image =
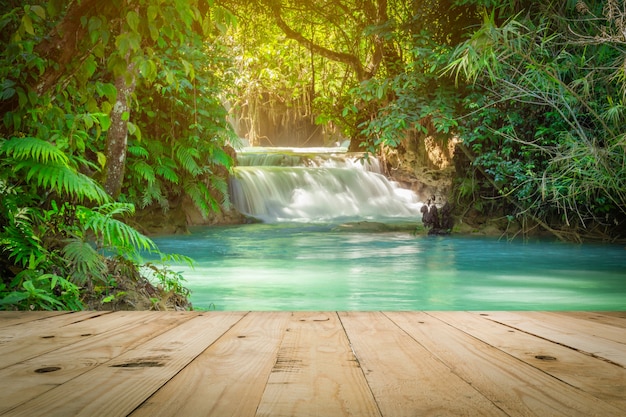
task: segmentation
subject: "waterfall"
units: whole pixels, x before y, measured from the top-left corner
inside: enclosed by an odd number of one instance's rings
[[[411,190],[403,189],[382,175],[377,160],[371,156],[365,163],[358,156],[348,155],[343,148],[298,148],[294,149],[280,148],[246,148],[237,154],[239,166],[235,167],[231,181],[231,198],[235,206],[240,212],[267,222],[293,221],[298,222],[400,219],[417,219],[421,217],[419,210],[422,204]]]

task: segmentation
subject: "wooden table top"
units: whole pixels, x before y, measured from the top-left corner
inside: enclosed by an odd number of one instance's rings
[[[0,416],[181,416],[185,417],[204,416],[390,416],[626,416],[626,312],[149,312],[83,312],[0,312]]]

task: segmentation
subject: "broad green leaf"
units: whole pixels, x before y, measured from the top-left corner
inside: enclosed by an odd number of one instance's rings
[[[141,142],[142,137],[141,136],[141,130],[138,126],[131,122],[128,122],[128,126],[129,134],[134,135],[139,143],[140,142]]]
[[[109,115],[107,114],[99,113],[94,115],[97,117],[101,127],[103,131],[107,131],[109,128],[111,124],[111,120]]]
[[[106,101],[101,104],[101,108],[102,112],[106,114],[110,114],[112,110],[113,106],[112,105],[109,101]]]
[[[22,18],[22,27],[26,33],[30,34],[31,35],[35,35],[33,24],[31,17],[27,14],[25,14]]]
[[[113,84],[109,83],[102,83],[98,82],[97,84],[96,82],[96,91],[101,97],[106,96],[109,101],[113,102],[116,100],[117,96],[117,90]]]
[[[145,79],[149,82],[153,82],[156,78],[157,74],[157,69],[156,64],[151,60],[147,59],[142,61],[139,65],[139,69],[140,73],[143,77]]]
[[[92,54],[87,60],[86,60],[84,65],[85,73],[86,77],[89,78],[94,74],[97,68],[97,64]]]
[[[46,18],[46,14],[45,10],[42,6],[36,5],[32,5],[31,7],[31,11],[34,12],[37,16],[43,20],[47,19]]]
[[[184,59],[181,58],[180,60],[183,66],[185,73],[186,76],[190,76],[190,74],[193,74],[194,69],[193,68],[193,67],[189,62]],[[193,80],[194,76],[192,75],[191,76],[190,78]]]
[[[93,127],[94,123],[93,117],[90,115],[88,114],[83,117],[84,123],[87,128],[87,129],[91,129]]]
[[[151,23],[156,19],[159,14],[159,7],[155,5],[149,5],[147,9],[147,14],[148,22]]]
[[[139,15],[134,11],[129,11],[126,16],[126,20],[129,26],[132,30],[136,32],[138,29],[139,24],[140,20]]]
[[[88,31],[90,32],[94,32],[99,31],[102,26],[102,20],[97,16],[91,16],[89,20],[87,26]]]
[[[157,41],[159,39],[160,35],[158,29],[153,25],[149,25],[150,35],[150,36],[153,41]]]
[[[384,97],[385,89],[383,85],[379,85],[377,89],[377,94],[376,94],[378,99],[380,100]]]
[[[98,163],[100,166],[103,170],[106,164],[106,156],[101,152],[97,152],[97,157]]]

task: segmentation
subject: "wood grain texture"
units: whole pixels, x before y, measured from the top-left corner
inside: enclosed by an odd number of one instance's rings
[[[292,316],[283,336],[276,359],[258,410],[257,415],[274,417],[287,416],[379,416],[380,414],[366,380],[352,351],[345,333],[336,313],[318,313],[296,312]]]
[[[0,354],[0,416],[158,416],[162,417],[249,416],[372,416],[391,417],[414,416],[626,416],[626,367],[619,362],[626,356],[626,343],[621,343],[626,324],[625,312],[202,312],[117,312],[43,313],[0,312]]]
[[[102,327],[99,334],[84,333],[77,337],[72,336],[64,338],[66,343],[57,349],[17,363],[0,370],[0,380],[12,381],[0,391],[0,412],[9,410],[75,378],[117,357],[127,351],[140,346],[156,336],[194,317],[186,313],[170,313],[164,316],[158,312],[125,312],[109,320],[110,330],[104,331],[107,323],[93,322],[92,325]],[[74,335],[76,329],[72,329],[69,335]],[[70,339],[75,339],[73,343],[69,343]]]
[[[384,416],[430,416],[443,415],[466,416],[502,416],[506,415],[498,406],[461,378],[446,364],[441,361],[423,346],[423,341],[415,339],[400,329],[382,313],[339,313],[351,343]]]
[[[605,337],[598,336],[598,334],[604,335],[605,331],[597,331],[596,326],[581,325],[573,319],[563,318],[554,318],[550,315],[537,312],[483,312],[477,314],[510,327],[551,341],[591,355],[599,357],[626,367],[626,351],[623,343],[611,340]],[[602,325],[603,328],[610,327]]]
[[[244,315],[240,313],[205,313],[206,316],[198,315],[176,327],[151,339],[137,348],[125,352],[110,361],[95,368],[11,410],[11,416],[39,416],[56,417],[77,416],[100,416],[104,417],[127,416],[148,397],[179,372],[238,321]]]
[[[0,315],[0,328],[25,323],[32,321],[47,319],[52,317],[56,315],[63,315],[72,314],[71,312],[59,311],[52,312],[48,311],[3,311]]]
[[[3,328],[0,334],[0,369],[14,363],[23,361],[77,342],[82,339],[111,331],[115,331],[119,325],[126,322],[128,316],[132,315],[136,317],[152,314],[154,312],[128,312],[112,315],[104,313],[86,312],[80,312],[71,314],[57,315],[44,320],[39,320],[21,325]]]
[[[600,323],[621,328],[622,329],[626,330],[626,316],[621,317],[614,315],[609,312],[602,312],[604,313],[582,311],[578,312],[574,311],[562,312],[550,312],[550,314],[557,315],[562,317],[566,317],[577,318],[589,321],[596,323]]]
[[[583,317],[575,313],[566,315],[553,312],[521,312],[523,316],[538,320],[545,324],[558,327],[562,330],[572,331],[578,333],[584,333],[595,337],[626,344],[626,320],[616,318],[612,318],[611,323],[602,323],[602,316],[594,315]]]
[[[267,312],[247,315],[200,355],[195,360],[193,366],[188,366],[132,413],[132,417],[183,416],[236,416],[240,417],[254,416],[278,353],[279,345],[291,315],[289,312]]]
[[[516,332],[506,327],[469,313],[457,312],[424,312],[416,322],[416,316],[399,313],[386,313],[401,327],[419,340],[428,341],[426,347],[452,367],[456,373],[494,401],[499,401],[503,409],[511,415],[580,417],[598,414],[606,416],[620,416],[625,392],[611,387],[607,398],[612,400],[612,405],[589,392],[598,393],[603,390],[594,384],[615,384],[624,386],[624,369],[592,358],[580,353],[521,332]],[[579,378],[576,365],[600,365],[600,361],[608,375],[588,378]],[[598,369],[588,368],[586,375],[595,375]],[[563,379],[567,379],[568,384],[563,384]]]

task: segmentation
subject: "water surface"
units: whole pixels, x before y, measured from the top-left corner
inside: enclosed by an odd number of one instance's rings
[[[159,237],[155,239],[162,251],[180,253],[194,258],[198,262],[193,269],[182,266],[175,268],[182,271],[192,292],[191,300],[195,308],[226,310],[474,310],[626,310],[626,248],[618,245],[578,245],[547,241],[509,241],[483,237],[446,236],[442,237],[418,236],[405,232],[383,233],[353,233],[333,231],[333,225],[308,224],[256,224],[227,227],[194,227],[191,235]]]

